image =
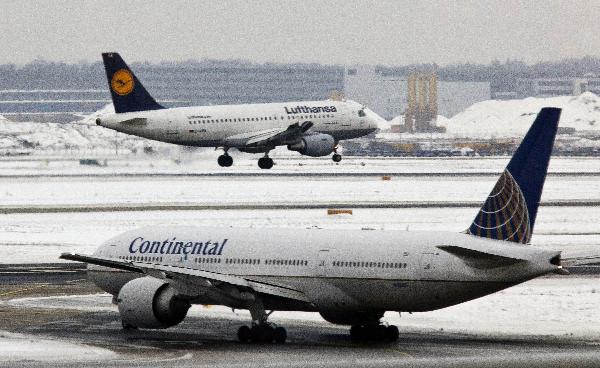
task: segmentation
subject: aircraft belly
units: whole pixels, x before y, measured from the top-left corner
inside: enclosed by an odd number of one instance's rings
[[[142,274],[129,272],[127,271],[122,271],[100,266],[88,265],[87,278],[104,291],[113,295],[117,295],[122,287],[128,282],[134,279],[145,276]]]
[[[355,279],[351,278],[311,278],[302,279],[293,287],[305,293],[309,298],[319,309],[364,310],[419,311],[428,311],[443,308],[487,295],[514,285],[518,283],[485,281],[475,282],[422,280]],[[293,286],[288,281],[282,279],[278,284],[284,283]]]

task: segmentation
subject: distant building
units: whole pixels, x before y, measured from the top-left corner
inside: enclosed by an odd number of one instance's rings
[[[344,68],[340,66],[328,66],[316,64],[260,64],[216,61],[201,63],[132,64],[132,69],[155,99],[167,107],[199,105],[236,104],[328,99],[334,91],[343,91]],[[15,119],[70,121],[78,114],[87,114],[98,110],[111,102],[106,76],[102,64],[95,63],[85,68],[75,65],[43,63],[26,68],[13,70],[5,75],[0,75],[0,97],[6,102],[0,105],[0,114]]]
[[[344,80],[344,95],[348,98],[364,104],[388,120],[405,113],[408,107],[409,94],[408,87],[409,75],[392,75],[381,73],[375,66],[355,66],[346,69]],[[437,80],[437,91],[438,113],[447,117],[451,117],[477,102],[491,99],[490,82],[441,81]]]
[[[596,94],[600,94],[600,78],[592,76],[580,78],[565,77],[555,78],[523,78],[517,80],[516,92],[517,98],[534,97],[542,97],[567,96],[571,95],[575,96],[587,91],[592,92]]]
[[[157,99],[176,100],[178,105],[238,104],[309,100],[320,100],[328,98],[333,92],[343,90],[344,67],[307,64],[275,65],[266,64],[262,65],[251,64],[246,66],[242,65],[187,66],[181,67],[154,65],[141,66],[133,69],[147,88]]]

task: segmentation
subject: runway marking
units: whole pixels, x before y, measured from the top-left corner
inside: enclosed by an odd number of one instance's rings
[[[44,284],[34,287],[26,288],[10,291],[11,292],[0,293],[0,297],[17,294],[27,291],[40,289],[48,287],[51,284]]]
[[[91,213],[114,212],[163,211],[203,211],[226,210],[284,210],[340,208],[347,209],[413,209],[418,208],[422,209],[435,208],[478,208],[482,205],[480,201],[444,201],[440,202],[428,201],[391,201],[387,202],[375,201],[350,201],[346,202],[319,202],[273,203],[248,203],[205,204],[173,203],[158,203],[154,204],[144,203],[131,203],[124,205],[106,203],[85,205],[81,204],[63,205],[0,205],[0,214],[29,214],[52,213]],[[568,200],[550,200],[541,202],[540,207],[589,207],[600,206],[600,199],[570,199]]]
[[[392,351],[406,357],[410,358],[414,358],[415,357],[410,354],[406,352],[399,350],[394,349],[390,349],[390,351]]]

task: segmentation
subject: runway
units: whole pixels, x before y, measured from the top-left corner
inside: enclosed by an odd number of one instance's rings
[[[347,209],[436,209],[459,208],[481,208],[482,201],[448,201],[438,202],[430,201],[374,202],[364,201],[324,202],[268,203],[252,202],[221,204],[194,204],[162,203],[158,204],[144,203],[130,203],[121,205],[103,204],[77,205],[31,205],[26,207],[20,206],[0,206],[0,214],[32,214],[55,213],[114,212],[157,211],[210,211],[233,210],[261,210],[336,209],[342,208]],[[541,207],[595,207],[600,206],[600,200],[551,200],[539,203]]]

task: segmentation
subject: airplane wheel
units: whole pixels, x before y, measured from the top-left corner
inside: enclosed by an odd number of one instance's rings
[[[270,169],[273,167],[273,163],[274,164],[272,159],[268,157],[263,157],[258,160],[258,164],[259,168],[264,169]]]
[[[280,344],[286,343],[285,342],[287,338],[287,332],[285,328],[281,327],[276,327],[274,330],[274,339],[275,343]]]
[[[391,342],[395,342],[398,340],[399,336],[399,331],[397,327],[398,326],[390,325],[386,327],[385,332],[385,336],[387,340]]]
[[[398,328],[396,326],[374,325],[353,325],[350,330],[350,337],[353,342],[367,343],[374,342],[390,341],[393,342],[398,340],[399,334]]]
[[[248,343],[246,342],[250,341],[252,335],[251,330],[248,326],[241,326],[238,330],[237,334],[239,341],[243,343]]]
[[[253,342],[260,343],[271,343],[274,339],[274,328],[270,326],[265,324],[266,325],[256,325],[252,326],[251,331],[251,338]]]
[[[359,325],[353,325],[350,330],[350,336],[352,341],[354,342],[358,342],[363,341],[364,337],[364,327]]]
[[[224,167],[228,167],[232,166],[233,162],[233,158],[231,156],[227,155],[222,155],[218,157],[218,162],[219,166]]]
[[[332,160],[337,163],[341,161],[342,160],[342,156],[341,155],[336,153],[332,156]]]

